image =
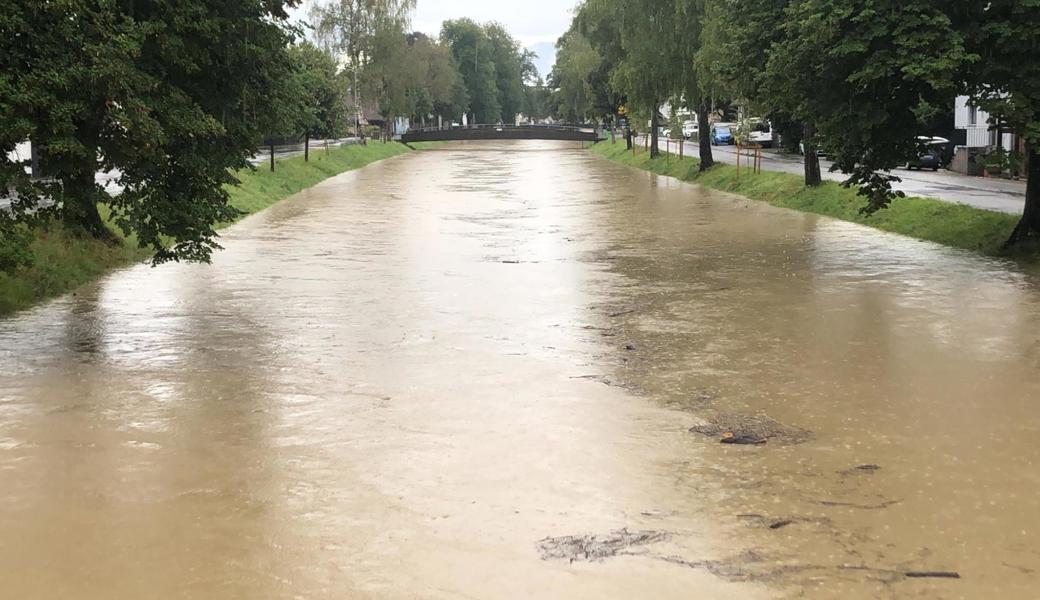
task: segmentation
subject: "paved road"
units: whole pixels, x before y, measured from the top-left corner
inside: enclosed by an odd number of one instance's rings
[[[898,169],[893,173],[903,180],[894,185],[895,189],[903,191],[909,195],[933,198],[949,202],[964,204],[988,210],[1020,215],[1024,206],[1025,182],[972,177],[944,170],[938,172]],[[801,156],[786,155],[772,150],[765,150],[763,158],[763,169],[798,174],[803,173]],[[736,164],[735,146],[713,146],[714,157],[719,162]],[[841,181],[846,178],[843,174],[829,172],[831,161],[821,160],[821,168],[825,180]],[[696,153],[696,146],[686,143],[684,154]],[[673,142],[667,146],[672,151],[677,153],[677,144]],[[661,148],[665,151],[666,145],[662,143]]]

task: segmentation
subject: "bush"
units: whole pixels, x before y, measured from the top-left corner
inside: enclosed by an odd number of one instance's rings
[[[19,268],[28,266],[32,264],[34,257],[30,247],[33,238],[30,231],[26,227],[7,222],[0,222],[0,272],[12,273]]]

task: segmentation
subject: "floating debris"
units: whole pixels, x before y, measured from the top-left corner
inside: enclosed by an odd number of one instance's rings
[[[543,560],[595,561],[616,556],[634,547],[644,546],[667,540],[671,534],[660,531],[639,531],[629,532],[627,528],[610,532],[606,535],[591,535],[548,537],[539,541],[538,546]]]
[[[767,443],[767,438],[763,437],[758,437],[754,435],[742,434],[744,435],[737,435],[731,432],[724,432],[719,442],[725,444],[748,445],[761,445]]]
[[[704,423],[690,428],[690,432],[720,439],[721,443],[734,444],[762,444],[771,439],[783,445],[801,444],[811,438],[811,433],[804,429],[783,424],[765,415],[746,415],[735,413],[726,413],[714,412],[702,417]]]
[[[887,500],[874,504],[869,504],[852,502],[848,502],[825,500],[819,502],[822,506],[837,507],[847,507],[868,510],[878,510],[887,508],[894,505],[899,504],[902,500]]]

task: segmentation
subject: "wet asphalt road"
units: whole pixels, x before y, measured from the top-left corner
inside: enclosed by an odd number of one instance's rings
[[[911,196],[934,198],[948,202],[964,204],[982,209],[1013,214],[1021,214],[1024,204],[1025,182],[972,177],[946,170],[935,172],[903,169],[893,171],[902,181],[894,185],[895,189],[900,190]],[[784,155],[772,150],[765,150],[763,154],[763,166],[765,170],[799,174],[803,173],[801,156]],[[729,164],[736,164],[735,146],[713,146],[713,155],[717,161]],[[841,173],[830,173],[831,162],[821,158],[821,168],[824,180],[843,181],[846,177]],[[677,152],[677,143],[672,140],[669,144],[661,143],[662,150]],[[687,143],[683,153],[696,153],[696,144]]]

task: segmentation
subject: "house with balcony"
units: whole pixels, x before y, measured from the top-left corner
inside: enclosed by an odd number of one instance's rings
[[[956,97],[954,113],[956,134],[954,156],[949,169],[966,174],[979,175],[982,171],[981,157],[999,146],[1010,153],[1019,149],[1020,142],[1015,135],[994,128],[989,114],[970,104],[968,95]]]

